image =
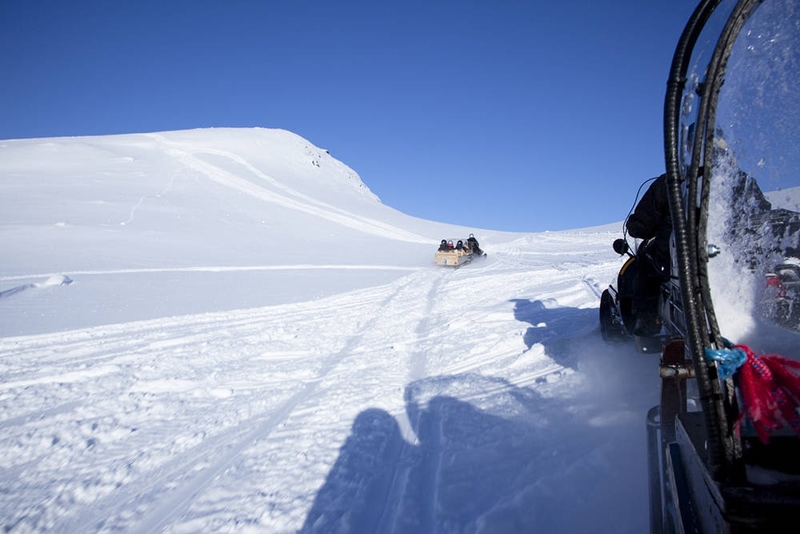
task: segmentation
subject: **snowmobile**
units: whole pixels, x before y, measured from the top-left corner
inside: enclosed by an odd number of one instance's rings
[[[629,256],[618,273],[616,286],[611,285],[602,292],[599,310],[600,331],[603,339],[606,343],[611,344],[633,340],[637,351],[643,353],[660,353],[663,345],[671,338],[683,336],[682,328],[683,320],[680,304],[680,287],[674,278],[660,284],[657,311],[657,325],[655,329],[645,334],[636,331],[637,318],[634,305],[635,280],[639,270],[645,268],[644,263],[648,260],[635,253],[626,240],[622,238],[614,241],[613,248],[619,255]],[[641,245],[636,251],[643,250]]]
[[[795,0],[700,0],[677,44],[668,77],[664,108],[664,145],[667,191],[672,228],[670,280],[660,285],[660,330],[647,346],[660,354],[661,401],[646,414],[651,533],[716,533],[795,532],[800,505],[800,332],[763,313],[764,293],[775,289],[768,275],[787,257],[797,257],[800,249],[800,217],[751,194],[757,181],[765,192],[800,187],[800,157],[795,139],[800,103],[796,96],[800,16]],[[629,256],[616,281],[601,297],[601,332],[607,340],[633,339],[630,275],[641,260],[622,240],[614,249]]]
[[[457,268],[470,262],[476,257],[485,257],[486,253],[482,251],[475,236],[471,233],[467,239],[442,239],[440,243],[439,247],[434,256],[434,264],[441,266],[453,266]]]

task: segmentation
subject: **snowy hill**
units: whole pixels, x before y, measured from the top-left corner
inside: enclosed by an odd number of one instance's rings
[[[220,257],[220,248],[233,249],[237,255],[272,264],[285,263],[287,259],[263,252],[269,239],[284,252],[295,249],[303,258],[315,255],[310,245],[319,247],[332,240],[352,240],[364,234],[388,239],[427,244],[430,240],[408,229],[408,218],[382,205],[355,173],[323,151],[289,132],[274,130],[235,130],[220,129],[90,138],[8,141],[1,144],[4,186],[18,189],[36,180],[38,196],[22,202],[5,202],[7,220],[20,224],[53,222],[33,237],[54,244],[76,240],[83,226],[97,227],[97,246],[118,241],[123,257],[105,259],[110,264],[126,261],[169,260],[178,265]],[[44,215],[30,203],[50,197],[59,198]],[[75,254],[69,268],[80,268],[86,258]],[[300,240],[310,247],[306,248],[286,246]],[[318,232],[324,222],[327,232]]]
[[[0,141],[0,370],[0,523],[7,532],[589,532],[641,532],[648,529],[644,416],[658,398],[657,360],[624,347],[611,351],[602,345],[597,326],[597,300],[623,262],[610,248],[620,224],[563,232],[520,234],[464,228],[409,217],[381,203],[351,168],[291,132],[260,129],[210,129],[117,136]],[[432,255],[440,238],[476,234],[488,256],[458,270],[433,267]]]
[[[14,253],[5,255],[2,274],[9,283],[41,283],[53,274],[91,277],[99,291],[71,304],[73,308],[92,309],[95,317],[81,323],[76,315],[46,318],[44,328],[36,328],[48,311],[31,302],[0,327],[0,334],[48,331],[49,327],[70,328],[126,320],[295,301],[328,294],[319,276],[301,270],[309,264],[346,263],[335,274],[347,288],[360,287],[364,272],[352,272],[356,266],[367,265],[392,270],[425,264],[434,242],[461,229],[411,218],[381,204],[351,169],[302,138],[286,131],[259,129],[215,129],[101,137],[6,141],[0,144],[0,173],[2,184],[0,247]],[[249,285],[262,279],[264,270],[281,270],[281,284],[262,285],[256,294]],[[150,302],[136,309],[131,317],[117,313],[131,301]],[[200,288],[222,282],[213,296]],[[71,299],[81,299],[84,289],[73,289]],[[147,284],[140,283],[142,272],[148,272]],[[372,278],[384,276],[373,268]]]

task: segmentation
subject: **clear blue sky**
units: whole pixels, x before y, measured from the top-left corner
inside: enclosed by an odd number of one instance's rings
[[[0,0],[0,139],[114,134],[205,127],[251,127],[283,128],[299,134],[353,168],[385,204],[417,217],[481,228],[516,231],[536,231],[578,228],[623,220],[641,181],[664,172],[662,110],[670,62],[680,34],[697,0],[534,1],[506,0],[257,0],[74,0],[62,2]]]

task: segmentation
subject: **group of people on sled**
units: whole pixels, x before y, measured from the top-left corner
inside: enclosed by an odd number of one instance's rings
[[[457,240],[456,244],[454,245],[452,240],[442,239],[438,251],[449,251],[453,250],[482,255],[483,251],[480,249],[478,241],[474,236],[474,234],[470,234],[465,244],[464,240]]]

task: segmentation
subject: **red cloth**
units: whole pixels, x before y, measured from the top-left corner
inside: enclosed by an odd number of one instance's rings
[[[746,419],[751,421],[760,440],[764,443],[769,442],[771,432],[788,426],[792,428],[796,435],[800,436],[800,415],[797,410],[800,405],[800,377],[797,373],[800,369],[800,363],[778,355],[771,354],[758,356],[746,345],[737,345],[734,347],[745,351],[748,359],[740,369],[739,386],[742,402],[742,408],[739,423]]]

